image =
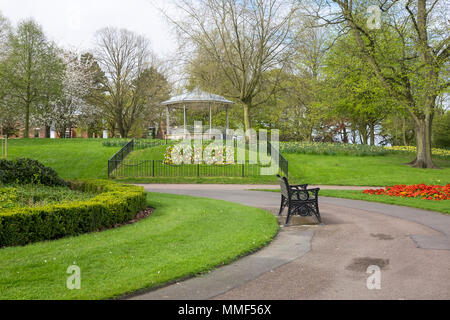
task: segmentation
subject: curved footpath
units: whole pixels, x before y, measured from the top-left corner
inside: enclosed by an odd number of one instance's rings
[[[321,197],[319,201],[324,225],[304,225],[304,220],[282,229],[271,245],[230,265],[215,270],[206,275],[132,297],[132,299],[247,299],[255,300],[270,299],[450,299],[450,217],[439,213],[405,207],[353,200]],[[248,189],[277,188],[273,186],[211,185],[142,185],[150,192],[175,193],[224,200],[265,209],[277,214],[281,195],[274,193],[248,191]],[[371,290],[367,289],[367,267],[374,264],[381,268],[381,290]],[[346,189],[365,189],[362,187],[346,187]],[[321,187],[335,189],[340,187]]]

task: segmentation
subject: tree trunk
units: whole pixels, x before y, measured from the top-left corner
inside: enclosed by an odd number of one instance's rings
[[[370,145],[373,146],[375,145],[375,125],[372,121],[369,125],[370,129]]]
[[[348,141],[348,136],[347,129],[344,123],[343,128],[343,143],[346,143],[347,145]]]
[[[417,120],[415,125],[416,139],[416,144],[417,148],[416,159],[409,164],[413,167],[422,168],[439,168],[432,162],[431,133],[430,127],[432,124],[432,117],[428,115],[423,119]]]
[[[244,104],[244,122],[245,130],[247,133],[247,130],[251,129],[250,113],[251,103],[252,102]]]
[[[23,138],[29,138],[29,131],[30,113],[30,103],[28,102],[26,102],[25,107],[25,126],[24,131]]]
[[[402,133],[403,145],[406,146],[407,146],[406,131],[406,120],[404,116],[402,119]]]
[[[367,126],[365,125],[361,125],[359,129],[360,134],[360,138],[361,142],[363,145],[367,145],[368,143],[368,137]]]

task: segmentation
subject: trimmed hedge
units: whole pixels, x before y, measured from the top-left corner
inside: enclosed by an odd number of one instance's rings
[[[0,183],[9,184],[40,184],[48,186],[67,186],[67,182],[60,178],[54,169],[45,166],[36,160],[19,158],[15,160],[0,160]]]
[[[39,207],[21,208],[16,208],[0,214],[0,247],[22,245],[40,241],[57,239],[67,236],[73,236],[96,231],[103,228],[110,228],[117,224],[121,224],[132,220],[138,213],[147,207],[145,190],[141,187],[126,185],[121,185],[110,181],[100,180],[82,180],[69,182],[71,189],[99,194],[88,201],[64,202],[58,204]]]

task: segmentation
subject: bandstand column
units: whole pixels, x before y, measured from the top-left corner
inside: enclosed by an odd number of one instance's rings
[[[226,128],[228,131],[229,127],[229,108],[227,104],[226,109]]]
[[[170,121],[169,106],[166,106],[166,139],[169,134],[170,128]]]
[[[184,133],[186,136],[187,132],[187,114],[186,105],[184,105]]]
[[[210,128],[210,133],[212,129],[212,107],[210,104],[210,124],[209,122]]]

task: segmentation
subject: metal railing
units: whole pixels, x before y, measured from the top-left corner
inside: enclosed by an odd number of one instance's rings
[[[275,157],[278,157],[279,161],[280,172],[281,170],[287,178],[289,178],[289,164],[288,160],[284,158],[280,151],[272,147],[272,145],[268,140],[267,145],[267,154],[271,156],[272,159],[275,159]],[[273,154],[272,150],[276,151],[275,152],[275,154]]]
[[[110,178],[113,171],[117,169],[128,155],[134,150],[134,140],[131,140],[108,161],[108,178]]]
[[[149,146],[136,143],[136,140],[131,140],[118,152],[108,161],[108,178],[115,177],[130,177],[128,178],[147,177],[243,177],[260,176],[262,168],[269,167],[266,165],[249,163],[249,160],[244,164],[216,165],[198,164],[187,164],[177,165],[165,164],[163,160],[124,160],[132,151],[148,147]],[[269,141],[267,144],[267,154],[274,160],[277,156],[279,160],[280,173],[283,173],[288,179],[289,175],[289,166],[288,162],[277,149],[273,148]]]
[[[173,165],[165,164],[163,160],[126,160],[122,161],[113,162],[115,169],[111,177],[120,178],[130,178],[169,177],[252,177],[259,176],[263,166],[259,164],[251,164],[248,162],[244,164],[220,165],[196,164],[189,164]]]

